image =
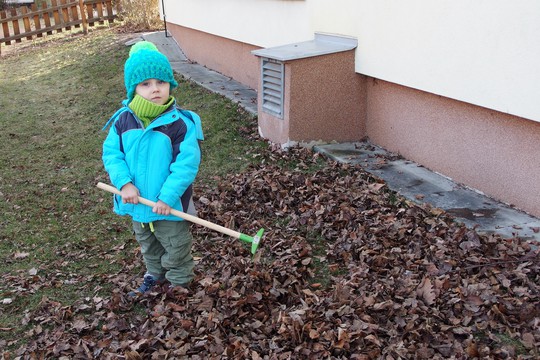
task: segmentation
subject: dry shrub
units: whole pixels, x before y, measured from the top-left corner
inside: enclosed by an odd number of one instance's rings
[[[121,15],[126,27],[133,31],[157,30],[162,27],[163,23],[159,15],[159,0],[122,0],[121,4],[122,6],[122,10]]]

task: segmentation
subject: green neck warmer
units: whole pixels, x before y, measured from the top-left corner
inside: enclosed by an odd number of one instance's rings
[[[143,123],[145,128],[149,126],[154,119],[161,114],[172,105],[174,101],[174,97],[170,96],[168,101],[163,105],[158,105],[150,101],[145,99],[139,95],[135,95],[133,99],[128,106]]]

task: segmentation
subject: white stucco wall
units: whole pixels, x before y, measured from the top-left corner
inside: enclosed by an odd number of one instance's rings
[[[238,41],[266,48],[294,42],[309,40],[313,38],[313,31],[308,25],[310,20],[306,13],[306,0],[164,0],[166,21]]]
[[[357,72],[399,84],[537,121],[540,121],[540,0],[474,0],[334,0],[330,3],[324,0],[309,0],[310,10],[314,29],[326,32],[344,33],[358,38],[356,65]]]
[[[313,39],[315,31],[356,37],[358,41],[356,56],[356,71],[365,75],[533,120],[540,122],[540,1],[534,0],[405,0],[165,0],[167,21],[202,31],[258,46],[269,47]]]

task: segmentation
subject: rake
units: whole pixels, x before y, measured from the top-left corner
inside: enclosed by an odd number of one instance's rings
[[[208,221],[192,215],[173,209],[171,209],[171,214],[175,216],[191,222],[211,229],[240,240],[247,243],[251,244],[251,252],[253,256],[256,252],[264,232],[263,227],[253,237]],[[121,192],[116,188],[110,185],[99,182],[96,187],[109,192],[121,196]],[[138,197],[139,202],[150,207],[154,207],[156,203],[142,197]]]

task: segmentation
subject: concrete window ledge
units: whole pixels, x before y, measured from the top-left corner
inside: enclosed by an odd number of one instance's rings
[[[295,43],[269,48],[256,50],[252,51],[252,54],[260,57],[273,59],[280,61],[288,61],[311,57],[324,55],[351,50],[357,48],[357,39],[355,38],[322,33],[315,33],[314,39],[310,41]]]

